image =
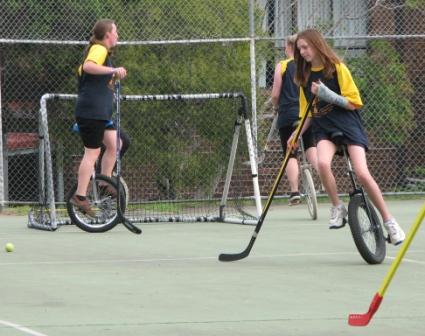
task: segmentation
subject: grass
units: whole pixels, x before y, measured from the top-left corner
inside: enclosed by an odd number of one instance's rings
[[[8,205],[10,206],[2,207],[0,209],[0,216],[24,216],[28,215],[29,211],[30,211],[31,207],[30,205]]]

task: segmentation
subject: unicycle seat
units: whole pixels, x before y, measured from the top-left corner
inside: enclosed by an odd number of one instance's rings
[[[332,142],[333,142],[338,146],[343,145],[344,134],[340,131],[336,131],[336,132],[331,133],[331,138]]]
[[[344,154],[344,148],[346,144],[344,142],[344,135],[341,131],[338,131],[331,133],[331,141],[337,146],[337,150],[335,154],[339,156],[343,156]]]

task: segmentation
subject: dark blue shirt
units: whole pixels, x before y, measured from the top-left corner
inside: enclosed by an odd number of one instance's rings
[[[292,126],[299,118],[299,90],[298,86],[294,82],[294,77],[296,69],[295,63],[293,59],[289,59],[287,60],[281,61],[282,81],[281,89],[279,98],[277,127],[280,128],[288,126]]]

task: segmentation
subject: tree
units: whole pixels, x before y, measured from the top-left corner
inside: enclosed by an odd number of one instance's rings
[[[101,2],[93,0],[79,2],[60,0],[34,0],[22,1],[5,0],[0,16],[12,26],[9,31],[18,30],[16,38],[68,40],[87,41],[92,27],[96,19],[108,17],[114,19],[117,23],[121,41],[171,40],[234,37],[244,37],[248,35],[248,0],[223,0],[207,1],[189,0],[179,1],[157,0],[140,1],[108,0]],[[211,42],[194,44],[119,45],[113,60],[115,64],[126,66],[129,76],[123,83],[123,94],[151,94],[223,92],[238,91],[250,95],[249,45],[245,42],[228,43]],[[142,162],[154,163],[158,172],[166,172],[168,180],[177,181],[176,176],[185,171],[187,184],[194,179],[189,177],[193,170],[208,171],[208,162],[205,158],[187,154],[193,153],[193,145],[185,137],[204,137],[198,141],[204,146],[214,148],[215,162],[225,162],[221,149],[231,141],[231,135],[220,132],[224,124],[232,127],[235,117],[234,109],[226,113],[215,114],[217,110],[230,109],[225,103],[209,104],[198,102],[188,102],[186,108],[177,111],[169,104],[139,103],[127,112],[123,103],[123,125],[129,130],[133,140],[131,154],[125,159],[126,169],[139,169]],[[48,45],[16,44],[6,51],[5,59],[10,60],[6,72],[10,90],[6,90],[6,99],[32,100],[38,102],[43,93],[76,93],[76,83],[75,70],[80,62],[84,45]],[[56,122],[58,133],[52,134],[51,139],[66,139],[69,135],[66,130],[67,124],[72,122],[72,105],[65,104],[55,107],[66,109],[68,113],[65,122],[56,111],[49,110],[49,114],[56,116],[49,122]],[[201,104],[203,117],[194,112],[193,106]],[[155,142],[152,137],[160,134],[164,137],[164,143]],[[175,132],[174,128],[184,125],[186,131]],[[205,180],[216,178],[212,176],[205,176]],[[23,90],[17,89],[20,85],[26,86]],[[170,152],[175,158],[170,160]]]
[[[407,74],[406,68],[395,49],[390,42],[381,40],[370,41],[368,52],[363,56],[350,59],[349,63],[355,77],[360,90],[366,103],[364,114],[365,123],[370,130],[376,130],[381,140],[389,144],[399,145],[404,143],[409,135],[410,131],[414,128],[414,113],[411,101],[414,91]]]

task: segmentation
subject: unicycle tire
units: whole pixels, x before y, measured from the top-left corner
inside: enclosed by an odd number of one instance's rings
[[[87,215],[76,206],[70,202],[71,197],[74,195],[77,189],[77,184],[70,191],[67,197],[67,208],[68,214],[72,222],[81,229],[87,232],[94,233],[99,233],[109,231],[118,224],[119,219],[117,209],[117,199],[106,189],[117,191],[116,179],[112,179],[106,176],[100,175],[96,175],[95,179],[92,178],[87,189],[87,198],[91,207],[95,214],[94,217]],[[121,193],[120,198],[120,205],[122,213],[125,211],[126,197],[124,193]]]
[[[353,239],[360,254],[365,261],[370,264],[381,264],[386,255],[386,244],[381,224],[375,209],[372,205],[369,200],[366,199],[371,215],[371,220],[368,215],[365,202],[361,194],[356,194],[351,197],[348,207],[348,220]]]
[[[120,192],[124,194],[125,198],[125,210],[126,208],[127,210],[130,197],[129,188],[126,182],[122,176],[120,176],[121,187]],[[115,184],[117,180],[115,172],[114,172],[112,176],[112,179],[114,180]]]
[[[301,173],[302,173],[301,179],[302,189],[302,194],[303,194],[307,204],[308,210],[310,215],[313,220],[316,220],[318,216],[316,191],[315,188],[314,183],[310,169],[304,168]]]

